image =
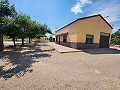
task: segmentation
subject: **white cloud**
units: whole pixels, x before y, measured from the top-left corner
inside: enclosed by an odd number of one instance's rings
[[[94,4],[92,4],[91,8],[92,6],[92,10],[90,14],[89,15],[101,14],[107,21],[111,24],[113,28],[113,32],[118,31],[116,30],[120,29],[120,23],[119,25],[120,19],[120,9],[119,11],[120,7],[120,4],[119,6],[120,0],[110,0],[109,2],[105,0],[99,0],[98,2],[94,2]],[[107,18],[105,18],[106,16],[110,16]]]
[[[100,6],[98,8],[94,8],[93,12],[91,12],[93,13],[89,15],[98,14],[100,14],[104,17],[106,17],[108,14],[109,18],[105,18],[108,22],[112,23],[117,21],[120,20],[120,10],[119,12],[120,7],[119,3],[116,1],[112,1],[106,4],[106,2],[104,5],[102,2],[98,4],[100,5],[97,4],[92,6],[95,6],[93,7]]]
[[[113,33],[117,31],[119,28],[120,30],[120,26],[114,26],[112,31]]]
[[[106,17],[108,15],[110,17],[105,19],[109,22],[114,22],[120,20],[120,16],[119,9],[120,7],[115,6],[113,7],[108,7],[102,10],[103,11],[98,11],[93,14],[98,14],[98,13],[102,15],[104,17]]]
[[[71,12],[75,13],[73,14],[83,13],[82,8],[88,4],[92,4],[92,1],[90,0],[77,0],[76,4],[72,6],[74,7],[71,8]]]

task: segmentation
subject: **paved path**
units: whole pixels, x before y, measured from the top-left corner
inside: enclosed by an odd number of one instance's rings
[[[61,53],[74,52],[81,52],[81,50],[76,50],[78,49],[71,48],[57,44],[53,43],[49,42],[51,43],[46,43],[56,49],[57,51]]]

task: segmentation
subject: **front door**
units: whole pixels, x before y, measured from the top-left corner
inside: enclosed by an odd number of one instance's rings
[[[110,34],[106,33],[101,33],[100,36],[100,43],[99,47],[102,48],[108,48],[109,46],[109,42]]]

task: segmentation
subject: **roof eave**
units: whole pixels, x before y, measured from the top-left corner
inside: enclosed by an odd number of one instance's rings
[[[100,16],[111,28],[112,29],[114,28],[103,18],[101,14],[97,14],[97,15],[90,16],[81,18],[79,18],[76,20],[72,22],[61,28],[56,31],[54,32],[56,32],[72,24],[73,23],[78,21],[79,20],[80,20],[93,17]]]

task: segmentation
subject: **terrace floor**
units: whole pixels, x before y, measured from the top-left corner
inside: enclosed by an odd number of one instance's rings
[[[53,42],[49,42],[51,43],[46,43],[49,45],[54,48],[56,48],[54,49],[61,53],[76,52],[80,52],[82,50],[79,50],[72,48],[60,45]]]

